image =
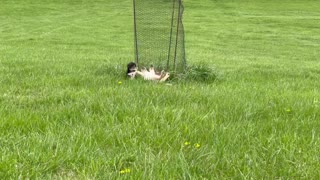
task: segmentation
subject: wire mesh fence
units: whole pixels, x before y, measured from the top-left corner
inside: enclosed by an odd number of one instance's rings
[[[184,38],[184,29],[182,21],[183,7],[182,0],[133,0],[134,14],[134,24],[135,46],[135,61],[140,67],[147,66],[152,64],[159,68],[169,71],[181,72],[185,69],[186,65]]]

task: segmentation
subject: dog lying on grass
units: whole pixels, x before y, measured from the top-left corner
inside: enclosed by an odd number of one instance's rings
[[[164,72],[163,69],[160,73],[156,72],[152,64],[149,69],[148,71],[145,67],[140,70],[142,71],[139,71],[137,66],[136,63],[132,62],[130,62],[127,66],[127,76],[133,79],[135,78],[136,74],[140,75],[144,80],[148,80],[162,82],[166,81],[170,76],[171,75],[167,72]]]

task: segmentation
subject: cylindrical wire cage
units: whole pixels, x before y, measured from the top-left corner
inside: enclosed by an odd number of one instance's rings
[[[182,21],[183,10],[184,8],[181,0],[133,0],[134,22],[134,34],[135,56],[136,63],[141,67],[146,67],[152,64],[158,68],[168,71],[181,72],[185,70],[186,66],[184,39],[184,29]]]

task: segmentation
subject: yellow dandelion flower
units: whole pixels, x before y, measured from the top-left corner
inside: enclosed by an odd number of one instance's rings
[[[195,148],[200,148],[201,145],[199,143],[195,143],[197,144],[194,144]]]
[[[186,146],[190,145],[190,142],[186,141],[187,142],[184,142],[185,147]]]
[[[120,174],[130,173],[132,171],[128,168],[122,170],[120,170]]]

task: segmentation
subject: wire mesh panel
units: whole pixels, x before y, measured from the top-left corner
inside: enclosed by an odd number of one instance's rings
[[[133,0],[134,6],[134,13],[135,59],[139,67],[148,66],[152,64],[162,69],[169,71],[176,71],[180,72],[184,70],[186,66],[184,39],[184,28],[182,22],[183,7],[182,0]]]

